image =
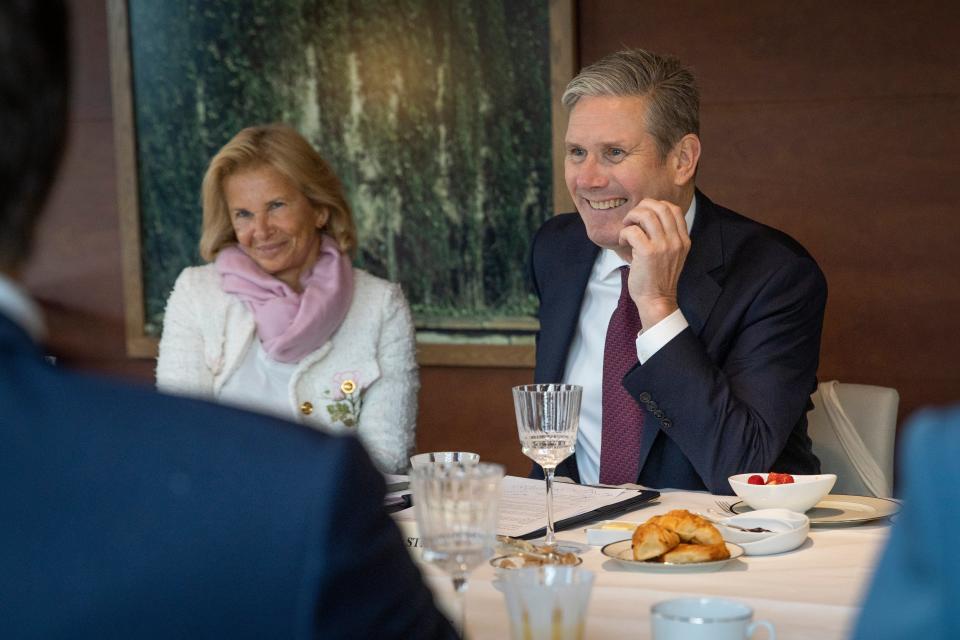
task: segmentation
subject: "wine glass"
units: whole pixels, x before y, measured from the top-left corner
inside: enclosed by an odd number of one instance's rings
[[[420,540],[423,547],[423,559],[440,567],[450,575],[459,603],[458,631],[463,636],[465,621],[465,596],[468,573],[494,554],[501,482],[504,475],[504,468],[500,465],[485,463],[465,464],[457,462],[413,466],[410,476]]]
[[[582,388],[578,385],[551,383],[516,386],[512,389],[522,452],[543,467],[545,473],[547,525],[545,543],[549,548],[556,545],[553,514],[552,483],[556,466],[574,452],[578,430]]]

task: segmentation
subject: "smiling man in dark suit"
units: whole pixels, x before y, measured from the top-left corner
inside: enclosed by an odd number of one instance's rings
[[[37,217],[59,161],[66,128],[68,85],[67,15],[59,0],[3,0],[0,4],[0,238],[0,638],[451,638],[456,634],[436,608],[393,523],[383,509],[384,482],[355,438],[331,438],[301,426],[200,402],[169,397],[58,369],[46,362],[36,341],[43,334],[39,313],[14,280],[26,261]]]
[[[730,494],[727,476],[744,471],[820,472],[806,432],[806,413],[815,384],[826,292],[825,279],[812,257],[792,238],[711,202],[694,184],[701,153],[698,91],[692,74],[675,58],[638,49],[615,53],[584,69],[567,87],[562,102],[570,109],[565,158],[565,178],[579,214],[558,215],[544,224],[533,240],[530,271],[540,302],[535,381],[566,382],[584,386],[580,431],[575,454],[556,470],[583,483],[640,483],[651,487],[697,489]]]

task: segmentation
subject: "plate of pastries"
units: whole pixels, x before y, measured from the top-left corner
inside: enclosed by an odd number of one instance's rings
[[[711,571],[719,569],[731,560],[740,557],[744,552],[740,546],[725,541],[715,526],[704,518],[685,510],[674,510],[665,514],[653,517],[638,526],[630,539],[607,544],[600,550],[604,555],[628,567],[655,572],[681,572]]]

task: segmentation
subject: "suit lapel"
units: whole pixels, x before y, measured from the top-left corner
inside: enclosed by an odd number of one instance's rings
[[[711,312],[722,290],[721,286],[711,274],[723,267],[722,229],[713,203],[697,190],[697,209],[691,236],[691,247],[678,283],[678,303],[691,329],[697,336],[701,335]],[[638,469],[642,470],[660,429],[648,413],[645,417],[641,438]]]
[[[696,194],[697,202],[697,210],[691,235],[691,248],[678,283],[678,303],[693,332],[699,336],[703,329],[722,288],[711,274],[723,265],[723,250],[721,225],[715,211],[715,205],[698,190]]]
[[[600,248],[588,239],[582,221],[578,214],[569,214],[577,217],[567,229],[562,244],[563,250],[556,253],[557,258],[543,270],[543,277],[549,277],[552,282],[541,287],[542,295],[539,315],[541,326],[538,344],[538,355],[535,376],[535,382],[559,382],[564,373],[568,352],[577,327],[580,310],[593,264]]]

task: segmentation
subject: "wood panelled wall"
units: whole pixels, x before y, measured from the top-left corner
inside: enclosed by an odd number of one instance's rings
[[[960,181],[957,177],[960,164],[960,46],[953,35],[958,11],[948,2],[694,2],[662,3],[631,0],[582,0],[578,7],[578,44],[582,64],[625,45],[675,53],[695,68],[701,83],[704,154],[698,184],[716,201],[790,233],[814,254],[828,277],[830,292],[819,376],[899,388],[902,417],[921,406],[960,400],[960,342],[950,337],[960,325],[960,273],[953,250],[960,244]],[[154,362],[128,359],[123,351],[123,312],[105,2],[101,0],[74,0],[74,95],[71,144],[26,276],[29,290],[44,303],[51,331],[51,347],[64,364],[151,384]],[[519,452],[509,387],[532,380],[530,369],[427,368],[422,371],[418,444],[422,450],[457,448],[478,450],[484,458],[504,462],[511,473],[524,474],[529,465]]]

